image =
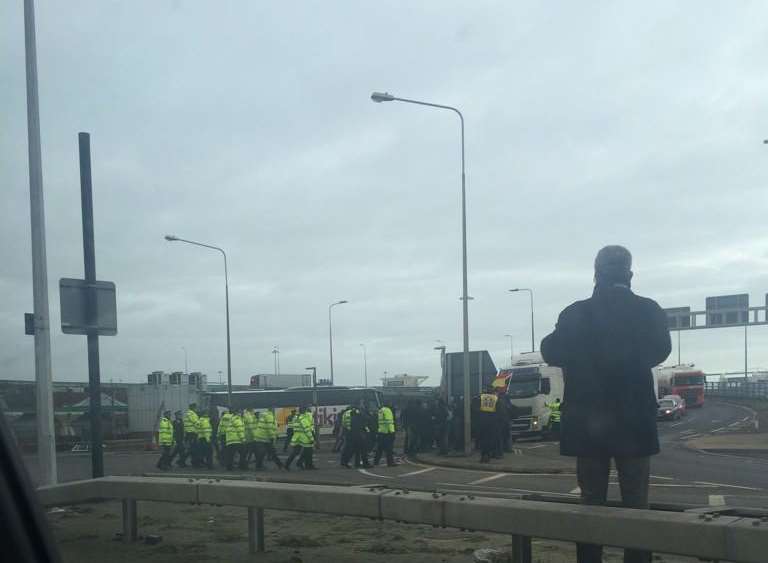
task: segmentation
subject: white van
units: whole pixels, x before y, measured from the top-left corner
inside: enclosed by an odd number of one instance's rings
[[[553,402],[557,399],[563,400],[564,384],[563,372],[560,368],[547,366],[538,352],[525,353],[516,358],[511,368],[500,371],[499,376],[507,378],[507,393],[511,402],[517,408],[517,415],[511,424],[511,433],[516,436],[534,436],[543,437],[548,426],[550,411],[546,404]]]

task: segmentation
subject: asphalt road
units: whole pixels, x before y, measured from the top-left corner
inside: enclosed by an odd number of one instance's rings
[[[706,453],[688,449],[684,442],[694,436],[732,431],[751,415],[748,409],[739,406],[709,401],[703,408],[689,411],[686,417],[676,422],[659,422],[662,452],[652,459],[651,501],[655,503],[675,503],[716,506],[720,505],[768,508],[768,460]],[[418,490],[459,491],[473,494],[499,496],[534,494],[577,499],[579,492],[574,474],[516,474],[429,466],[403,458],[397,467],[389,468],[382,466],[366,470],[339,468],[337,455],[329,452],[329,445],[324,444],[316,458],[317,471],[300,471],[282,472],[275,469],[258,472],[250,471],[242,473],[245,477],[275,480],[363,486],[374,484]],[[114,475],[154,474],[158,453],[132,451],[105,453],[105,473]],[[82,479],[90,477],[90,455],[66,453],[58,456],[59,481]],[[535,448],[536,457],[557,456],[557,444],[550,442],[521,442],[515,446],[523,456],[532,455]],[[25,461],[34,480],[37,473],[36,460],[29,456]],[[612,499],[619,499],[618,486],[613,476],[609,494]],[[227,473],[217,468],[211,471],[195,470],[200,474],[217,476]],[[169,474],[180,474],[187,470],[175,469]],[[233,472],[230,476],[237,477],[241,472]]]

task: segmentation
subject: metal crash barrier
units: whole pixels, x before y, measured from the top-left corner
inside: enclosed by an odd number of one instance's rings
[[[768,519],[714,514],[681,513],[631,509],[560,504],[537,501],[386,489],[244,481],[221,481],[206,478],[191,479],[142,477],[106,477],[38,488],[38,497],[43,506],[62,506],[98,500],[119,499],[123,504],[123,539],[127,542],[136,541],[138,534],[137,501],[146,501],[239,506],[247,508],[250,553],[264,552],[264,511],[269,509],[362,517],[506,534],[511,535],[517,563],[531,563],[531,537],[579,542],[743,563],[765,563],[768,550]]]

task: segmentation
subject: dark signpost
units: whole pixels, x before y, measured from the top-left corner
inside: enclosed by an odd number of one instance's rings
[[[89,409],[91,440],[92,476],[95,478],[104,476],[101,422],[101,398],[98,335],[113,335],[117,334],[116,298],[115,283],[96,280],[90,144],[90,137],[88,133],[78,133],[79,151],[85,280],[65,278],[60,279],[60,292],[62,331],[67,334],[87,335],[87,344],[90,404]]]

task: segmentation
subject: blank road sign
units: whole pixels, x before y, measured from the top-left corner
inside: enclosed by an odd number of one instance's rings
[[[116,294],[116,288],[114,282],[97,281],[90,284],[81,279],[62,278],[59,283],[60,295],[62,331],[67,334],[76,334],[83,335],[88,334],[89,330],[95,330],[98,335],[108,336],[117,335]],[[96,310],[91,323],[87,317],[87,298],[90,291],[96,292]]]
[[[667,315],[669,329],[676,330],[690,328],[691,324],[691,312],[690,307],[679,307],[675,308],[666,308],[664,310]]]
[[[749,294],[737,294],[735,295],[715,296],[706,298],[707,326],[713,326],[743,325],[748,322]]]

